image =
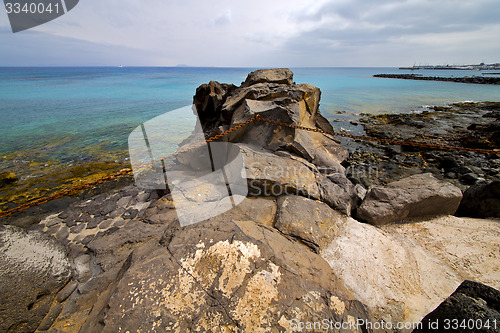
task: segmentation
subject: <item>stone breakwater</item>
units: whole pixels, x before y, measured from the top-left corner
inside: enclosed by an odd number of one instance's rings
[[[250,194],[242,203],[225,213],[186,227],[180,226],[170,191],[150,191],[131,185],[73,203],[24,230],[13,226],[0,226],[0,261],[3,274],[0,280],[0,331],[99,332],[167,331],[262,332],[293,331],[299,323],[353,323],[345,326],[351,332],[393,332],[393,328],[380,329],[382,323],[418,322],[454,292],[464,279],[477,281],[499,289],[500,226],[496,220],[453,216],[462,199],[461,189],[436,175],[420,173],[389,184],[368,185],[357,181],[347,167],[350,155],[335,137],[262,123],[253,123],[224,139],[238,146],[244,158]],[[287,69],[253,71],[239,87],[213,82],[199,86],[194,99],[202,126],[207,136],[223,132],[257,115],[289,124],[333,130],[319,110],[320,90],[312,85],[293,83],[293,73]],[[217,201],[222,198],[210,195],[210,187],[199,185],[199,200]],[[488,304],[484,307],[494,315],[495,307]],[[477,287],[477,295],[486,288]],[[189,167],[189,157],[182,162]],[[412,331],[403,327],[400,332]]]
[[[413,74],[377,74],[372,77],[385,78],[401,79],[416,80],[439,81],[445,81],[465,83],[484,84],[492,84],[496,85],[500,84],[500,77],[444,77],[428,76],[424,76]]]

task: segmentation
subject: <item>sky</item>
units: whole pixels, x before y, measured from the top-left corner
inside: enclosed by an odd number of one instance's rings
[[[57,19],[29,30],[13,34],[5,10],[0,9],[0,66],[175,66],[181,64],[192,66],[242,67],[363,67],[408,66],[415,64],[468,64],[500,62],[500,7],[497,0],[292,0],[207,0],[81,0],[75,8]]]

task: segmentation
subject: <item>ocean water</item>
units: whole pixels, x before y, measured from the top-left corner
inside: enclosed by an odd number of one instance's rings
[[[57,67],[53,68],[0,68],[0,154],[28,150],[33,152],[33,157],[70,161],[86,158],[92,158],[99,153],[127,150],[127,138],[131,131],[142,123],[166,112],[191,104],[196,87],[211,80],[239,85],[253,68],[218,68],[88,67]],[[481,101],[500,101],[500,86],[466,84],[450,82],[419,81],[373,78],[372,74],[387,73],[410,73],[396,68],[293,68],[295,82],[317,85],[322,91],[321,112],[336,125],[340,117],[344,121],[351,115],[362,113],[387,113],[407,112],[420,109],[426,105],[439,105],[466,100]],[[479,75],[477,71],[446,71],[442,74],[427,70],[418,74],[454,76]],[[89,147],[99,147],[93,150]]]

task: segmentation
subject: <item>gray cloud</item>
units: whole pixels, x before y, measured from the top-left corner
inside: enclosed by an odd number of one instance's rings
[[[30,41],[27,34],[9,34],[6,29],[8,17],[0,15],[0,43],[8,49],[0,57],[0,65],[24,61],[27,66],[38,62],[42,53],[47,61],[61,58],[59,48],[65,52],[68,65],[107,64],[111,61],[137,65],[175,65],[181,63],[203,66],[369,66],[403,65],[424,60],[433,63],[452,61],[462,63],[484,61],[499,62],[500,44],[496,42],[500,33],[500,6],[496,5],[497,0],[433,0],[321,0],[313,3],[308,0],[255,0],[251,2],[237,2],[230,0],[215,0],[208,2],[193,0],[152,0],[146,3],[133,0],[119,0],[93,1],[82,1],[69,14],[31,31],[39,34]],[[87,53],[87,58],[79,56]],[[29,54],[38,55],[31,58]]]
[[[318,59],[324,59],[326,54],[346,56],[342,63],[348,63],[347,59],[363,59],[360,55],[365,54],[370,65],[377,65],[374,56],[383,54],[385,49],[399,54],[401,59],[408,58],[413,60],[413,56],[421,57],[422,53],[418,48],[428,44],[427,59],[460,58],[456,53],[469,46],[477,49],[478,56],[489,58],[495,61],[493,52],[482,53],[480,41],[484,41],[489,34],[493,41],[495,33],[500,33],[500,8],[494,0],[463,1],[465,2],[442,0],[433,1],[425,0],[410,0],[406,1],[384,0],[380,1],[362,0],[346,1],[330,0],[313,12],[296,14],[294,18],[303,27],[302,32],[287,41],[286,49],[292,52],[306,49]],[[463,57],[463,62],[480,60],[470,59],[470,52],[466,52],[468,57]],[[496,55],[500,54],[500,46],[496,46],[497,51]],[[386,62],[379,62],[380,65],[392,65]],[[369,46],[371,55],[365,53]],[[469,45],[470,40],[476,43]],[[463,36],[462,42],[458,37]],[[424,40],[428,37],[428,43]],[[437,42],[441,38],[442,43]],[[455,45],[449,44],[455,41]],[[400,60],[400,64],[405,62]]]

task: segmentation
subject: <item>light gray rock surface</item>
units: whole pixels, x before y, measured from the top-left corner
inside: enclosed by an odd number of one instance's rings
[[[56,241],[38,232],[32,231],[28,232],[15,226],[0,226],[0,332],[26,332],[35,331],[40,323],[49,312],[58,292],[68,283],[73,273],[70,260],[66,249]]]
[[[431,173],[416,175],[391,183],[384,187],[374,187],[369,190],[364,200],[357,211],[357,218],[375,225],[382,225],[395,222],[400,221],[406,218],[443,215],[454,214],[459,206],[462,196],[460,189],[453,185],[444,181],[439,181]]]
[[[290,319],[298,317],[312,321],[327,318],[335,321],[347,320],[349,315],[355,318],[368,318],[364,308],[360,303],[346,300],[335,284],[337,280],[328,270],[314,270],[301,268],[325,267],[325,262],[318,256],[285,238],[278,233],[249,221],[230,222],[213,219],[166,235],[164,240],[157,247],[141,253],[139,249],[132,255],[132,263],[118,283],[116,289],[104,306],[105,312],[103,332],[116,332],[123,326],[132,331],[166,331],[212,330],[216,327],[222,330],[235,331],[265,331],[272,327],[281,330],[290,329]],[[338,291],[333,294],[327,293],[328,289]],[[127,309],[127,316],[123,316],[123,308]]]

